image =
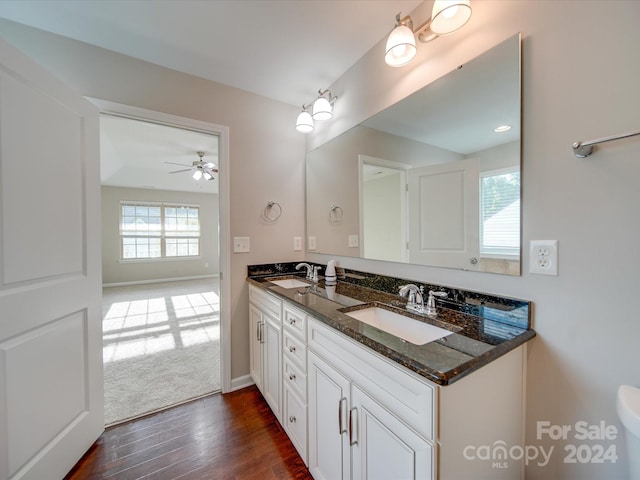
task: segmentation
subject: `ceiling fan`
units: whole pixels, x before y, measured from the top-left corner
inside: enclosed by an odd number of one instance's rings
[[[194,175],[192,175],[195,180],[200,180],[202,177],[206,180],[213,180],[214,178],[213,174],[219,172],[214,163],[202,161],[206,152],[198,151],[199,160],[193,161],[191,166],[184,164],[169,162],[163,162],[167,164],[183,166],[187,168],[169,172],[171,174],[192,171]]]

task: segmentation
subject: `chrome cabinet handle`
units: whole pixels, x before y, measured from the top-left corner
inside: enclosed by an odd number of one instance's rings
[[[289,418],[289,422],[291,423],[295,423],[296,421],[296,417],[294,416],[290,416]]]
[[[354,417],[353,413],[355,409],[356,413],[355,417],[357,418],[357,407],[354,407],[350,409],[349,414],[349,442],[351,446],[357,444],[358,442],[357,438],[356,437],[354,441],[355,434],[354,436]]]
[[[290,346],[289,349],[290,352],[292,353],[296,351],[296,347],[294,346]]]
[[[296,319],[294,318],[293,318],[289,320],[290,325],[294,325],[296,323]]]
[[[343,396],[339,401],[338,419],[339,421],[339,434],[342,435],[342,434],[347,432],[347,429],[343,427],[343,400],[345,403],[347,399]]]
[[[259,334],[260,343],[264,343],[264,321],[263,321],[261,322],[260,323],[260,336]]]
[[[296,376],[294,373],[290,373],[292,374],[289,374],[289,379],[291,380],[295,380]]]

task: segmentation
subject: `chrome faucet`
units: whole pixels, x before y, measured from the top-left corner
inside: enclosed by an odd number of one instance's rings
[[[442,291],[429,291],[429,294],[425,313],[428,316],[433,317],[437,317],[437,311],[435,297],[443,298],[447,297],[447,293]]]
[[[400,287],[399,290],[399,295],[403,297],[407,296],[408,301],[407,302],[406,309],[420,313],[424,313],[425,309],[424,302],[424,287],[422,286],[418,288],[415,284],[408,284]]]
[[[310,280],[314,279],[313,278],[313,270],[311,265],[307,263],[300,263],[295,266],[295,270],[299,270],[303,267],[306,267],[307,272],[306,273],[306,278]]]

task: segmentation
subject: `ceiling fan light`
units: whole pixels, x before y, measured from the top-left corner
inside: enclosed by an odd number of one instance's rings
[[[214,178],[212,174],[205,170],[203,174],[205,180],[213,180],[213,178]]]
[[[432,32],[438,35],[445,35],[453,32],[465,25],[471,16],[472,10],[470,4],[470,0],[436,0],[433,7],[431,21],[429,28]]]
[[[203,175],[201,170],[199,169],[198,169],[194,171],[193,176],[192,176],[194,180],[200,180],[200,177],[201,179]]]
[[[389,66],[398,67],[408,64],[416,55],[416,43],[413,31],[407,25],[397,25],[390,34],[386,42],[385,55],[385,61]]]

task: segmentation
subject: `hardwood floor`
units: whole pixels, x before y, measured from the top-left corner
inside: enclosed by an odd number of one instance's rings
[[[138,479],[229,480],[252,479],[290,479],[313,480],[297,452],[256,387],[250,387],[225,395],[216,394],[143,418],[107,429],[64,480],[104,479],[125,480]]]

